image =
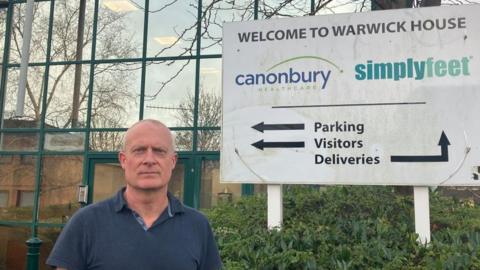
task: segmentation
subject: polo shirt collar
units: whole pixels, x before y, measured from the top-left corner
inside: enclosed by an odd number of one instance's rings
[[[176,198],[169,192],[168,191],[167,195],[169,202],[167,209],[168,211],[169,216],[172,217],[176,214],[178,213],[182,213],[185,211],[183,203],[181,202]],[[126,208],[128,208],[128,205],[123,195],[126,188],[126,187],[121,188],[113,198],[114,208],[115,212],[119,212]]]
[[[124,186],[123,188],[119,190],[116,194],[113,199],[114,209],[117,212],[119,212],[125,208],[128,208],[128,206],[125,199],[124,200],[123,194],[126,188]]]
[[[185,211],[183,203],[178,200],[174,195],[169,192],[167,194],[169,202],[169,206],[168,208],[169,212],[169,216],[171,217],[174,215],[178,213],[182,213]]]

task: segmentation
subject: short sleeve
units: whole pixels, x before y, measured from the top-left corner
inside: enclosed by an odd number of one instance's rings
[[[85,224],[85,213],[82,209],[75,213],[63,229],[56,242],[47,260],[47,265],[64,268],[71,270],[77,270],[86,269],[87,255],[87,241],[88,241]]]

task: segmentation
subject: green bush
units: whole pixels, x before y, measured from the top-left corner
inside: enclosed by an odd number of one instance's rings
[[[284,223],[281,231],[267,230],[267,204],[265,194],[242,198],[239,202],[222,204],[206,211],[214,229],[225,269],[394,269],[480,269],[480,209],[471,201],[460,201],[441,196],[433,191],[430,196],[432,235],[432,243],[427,246],[419,245],[416,240],[413,216],[413,201],[411,197],[398,195],[389,187],[358,186],[352,187],[339,186],[324,188],[305,186],[287,186],[284,191]]]

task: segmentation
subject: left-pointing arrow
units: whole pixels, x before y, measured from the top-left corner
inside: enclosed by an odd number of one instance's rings
[[[252,146],[253,146],[261,150],[262,150],[265,148],[303,148],[305,147],[305,143],[303,142],[264,142],[263,139],[252,144]]]
[[[263,133],[265,129],[266,130],[303,130],[305,129],[305,125],[303,124],[264,124],[264,121],[253,126],[251,127],[254,129]]]

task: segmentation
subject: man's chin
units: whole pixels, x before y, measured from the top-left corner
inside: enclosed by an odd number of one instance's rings
[[[155,183],[157,184],[149,183],[137,183],[139,184],[132,186],[136,189],[138,189],[144,191],[150,191],[152,192],[161,190],[167,187],[167,185],[165,184],[161,184]]]

